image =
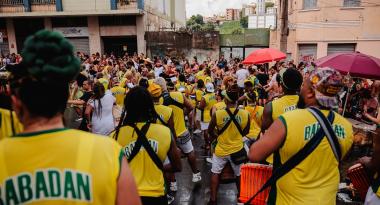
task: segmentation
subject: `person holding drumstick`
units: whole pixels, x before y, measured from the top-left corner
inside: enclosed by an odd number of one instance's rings
[[[284,174],[276,182],[271,188],[268,204],[290,204],[294,205],[313,204],[319,204],[332,205],[336,204],[336,195],[340,178],[339,169],[339,161],[343,159],[351,147],[353,142],[353,132],[351,123],[342,116],[332,110],[338,109],[338,94],[343,86],[343,78],[340,73],[333,69],[329,68],[320,68],[311,74],[303,83],[300,94],[300,98],[299,109],[287,112],[283,114],[276,120],[273,123],[261,138],[250,147],[249,156],[250,161],[255,162],[259,162],[267,158],[270,154],[274,153],[274,170],[279,169],[284,164],[291,160],[294,155],[307,148],[303,148],[311,141],[323,137],[309,154],[302,154],[305,158]],[[326,132],[321,133],[319,130],[323,127],[331,127],[330,131],[336,133],[330,137],[334,140],[334,146],[330,145],[329,141],[326,137]],[[330,122],[320,123],[314,115],[316,113],[319,118],[328,116]],[[311,109],[301,109],[306,107]]]
[[[368,172],[369,176],[373,176],[373,180],[371,180],[372,183],[370,188],[368,190],[367,195],[365,201],[365,205],[371,205],[380,204],[380,175],[379,177],[380,171],[380,106],[378,106],[377,110],[377,114],[376,118],[366,112],[364,112],[364,116],[368,119],[377,124],[376,134],[373,140],[373,148],[374,146],[372,157],[364,157],[360,159],[359,160],[360,163],[364,165]]]

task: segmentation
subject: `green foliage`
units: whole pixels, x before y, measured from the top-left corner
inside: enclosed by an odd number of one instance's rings
[[[243,28],[242,27],[240,23],[240,21],[228,21],[226,22],[225,22],[221,25],[219,30],[220,32],[220,34],[231,34],[235,31],[236,32],[235,30]],[[244,31],[242,30],[241,32],[243,33]]]
[[[208,23],[204,23],[203,18],[204,17],[198,14],[199,15],[194,15],[190,17],[190,19],[186,22],[186,26],[189,30],[194,31],[211,31],[215,30],[215,25],[209,22]]]
[[[202,26],[202,30],[205,31],[214,31],[215,29],[215,25],[213,23],[209,22],[208,22]]]
[[[274,7],[274,3],[272,2],[265,2],[265,9],[272,7]]]
[[[240,20],[240,25],[244,28],[248,28],[248,16],[244,16],[246,17],[242,17]]]
[[[231,34],[243,34],[243,29],[241,28],[237,28],[231,32],[233,33]]]

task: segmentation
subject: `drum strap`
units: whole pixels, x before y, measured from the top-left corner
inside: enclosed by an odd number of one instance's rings
[[[229,126],[232,122],[233,122],[241,135],[242,136],[244,136],[243,131],[241,127],[237,121],[236,122],[235,116],[238,114],[239,110],[237,107],[234,112],[234,113],[231,112],[229,108],[227,108],[225,109],[230,118],[228,122],[223,126],[221,130],[219,130],[218,135],[221,135]]]
[[[327,119],[318,109],[314,108],[307,109],[311,112],[310,110],[313,109],[313,111],[317,110],[316,114],[321,118],[325,118],[327,124],[323,124],[326,122],[321,120],[321,127],[313,137],[307,142],[305,146],[288,160],[281,166],[274,170],[272,175],[260,189],[256,194],[251,197],[248,201],[243,204],[249,205],[254,198],[263,191],[270,187],[275,185],[278,179],[279,179],[290,171],[299,164],[310,154],[317,148],[326,135],[323,127],[331,127],[332,123],[334,122],[335,116],[334,112],[330,111]],[[335,146],[334,142],[331,146],[331,147]]]
[[[141,149],[143,147],[148,154],[151,159],[157,167],[158,168],[162,171],[163,171],[163,164],[162,162],[155,151],[154,151],[149,142],[146,136],[146,134],[150,126],[150,123],[146,123],[141,129],[141,130],[135,125],[137,124],[130,124],[129,126],[133,127],[134,131],[136,131],[136,132],[138,136],[137,140],[133,149],[130,156],[128,158],[128,162],[131,162]]]

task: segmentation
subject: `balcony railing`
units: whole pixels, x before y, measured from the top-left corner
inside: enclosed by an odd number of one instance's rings
[[[0,13],[7,13],[20,12],[24,12],[25,8],[24,10],[23,0],[0,0]]]
[[[137,0],[117,0],[117,8],[120,9],[133,9],[137,8]]]
[[[56,0],[31,0],[31,11],[56,11]]]

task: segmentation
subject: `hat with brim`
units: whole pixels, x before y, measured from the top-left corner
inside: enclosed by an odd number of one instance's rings
[[[215,92],[214,85],[211,83],[207,83],[205,87],[206,87],[206,92],[211,93]]]

